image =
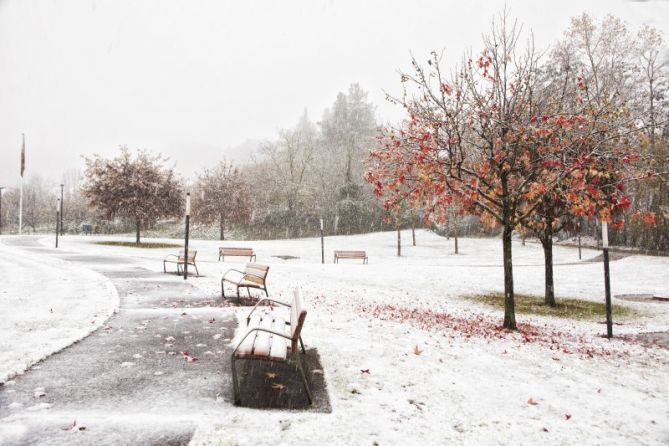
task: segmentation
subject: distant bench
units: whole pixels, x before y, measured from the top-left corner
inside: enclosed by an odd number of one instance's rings
[[[266,281],[267,275],[269,270],[269,266],[253,263],[248,263],[243,271],[235,269],[230,269],[225,272],[221,280],[221,285],[222,297],[226,299],[225,292],[225,282],[228,282],[236,287],[237,298],[240,299],[240,288],[246,288],[250,299],[251,296],[249,288],[253,288],[261,290],[268,296]]]
[[[225,261],[225,256],[249,257],[249,261],[254,262],[256,259],[256,255],[252,248],[225,247],[219,247],[219,261]]]
[[[198,276],[199,276],[199,272],[195,261],[197,253],[197,250],[189,250],[188,254],[188,258],[186,260],[184,250],[180,250],[178,255],[171,254],[166,257],[163,262],[164,270],[166,274],[166,263],[175,263],[177,267],[177,274],[182,274],[183,270],[183,266],[187,263],[188,265],[192,265],[195,269]]]
[[[334,263],[338,263],[339,259],[359,259],[363,260],[363,264],[368,263],[368,259],[367,255],[365,251],[351,251],[336,250],[334,253]]]

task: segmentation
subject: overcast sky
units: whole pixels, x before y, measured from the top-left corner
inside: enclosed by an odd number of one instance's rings
[[[398,70],[409,68],[410,52],[424,60],[432,49],[446,50],[447,59],[457,59],[467,48],[479,49],[481,33],[488,28],[491,18],[503,8],[505,2],[488,0],[349,1],[329,0],[276,1],[62,0],[0,0],[0,186],[18,182],[21,133],[26,133],[27,175],[38,173],[58,181],[66,169],[83,167],[82,155],[115,155],[120,144],[164,153],[186,177],[226,156],[244,160],[244,141],[272,139],[279,129],[294,126],[305,107],[314,121],[353,81],[361,84],[377,107],[377,118],[382,121],[399,119],[401,111],[384,101],[384,92],[399,92]],[[546,47],[563,33],[571,16],[587,11],[600,18],[608,12],[625,19],[634,30],[642,23],[652,24],[669,34],[669,1],[632,2],[627,0],[573,1],[506,0],[513,16],[534,32],[538,47]]]

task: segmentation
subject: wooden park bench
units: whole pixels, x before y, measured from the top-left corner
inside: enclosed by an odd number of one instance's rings
[[[256,259],[256,255],[252,248],[227,247],[219,247],[219,261],[225,261],[225,256],[230,256],[249,257],[249,261],[254,262]]]
[[[243,271],[235,269],[230,269],[226,271],[221,280],[222,297],[225,298],[225,281],[236,286],[237,299],[241,298],[239,292],[240,288],[246,288],[250,298],[250,288],[261,289],[268,297],[268,292],[266,284],[266,278],[269,270],[269,266],[253,263],[248,263]]]
[[[367,255],[365,251],[351,251],[336,250],[334,253],[334,263],[338,263],[339,259],[359,259],[363,260],[363,264],[368,263],[368,259]]]
[[[290,320],[288,321],[272,312],[263,314],[251,312],[248,319],[247,330],[233,351],[231,358],[233,381],[234,403],[239,406],[241,402],[238,377],[235,364],[236,360],[259,360],[279,362],[287,362],[294,358],[300,372],[309,403],[312,404],[313,398],[307,380],[298,349],[298,339],[301,343],[301,332],[307,312],[305,308],[300,288],[296,288],[290,309]]]
[[[199,277],[199,272],[195,261],[197,253],[197,250],[189,250],[188,254],[188,258],[186,262],[184,250],[180,250],[178,255],[171,254],[166,257],[163,261],[164,271],[166,274],[166,263],[175,263],[177,267],[177,274],[183,274],[183,266],[187,263],[195,268],[196,273]]]

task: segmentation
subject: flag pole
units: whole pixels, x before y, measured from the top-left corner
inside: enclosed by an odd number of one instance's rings
[[[23,179],[25,167],[25,135],[23,132],[22,136],[23,140],[21,155],[20,187],[19,208],[19,225],[18,232],[20,236],[22,233],[22,219],[23,197]]]

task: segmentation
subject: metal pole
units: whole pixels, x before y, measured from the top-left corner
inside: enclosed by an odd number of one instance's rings
[[[63,192],[64,184],[60,184],[61,191],[60,202],[60,228],[61,236],[64,235],[63,218]]]
[[[606,310],[607,338],[611,338],[613,336],[612,327],[611,294],[610,285],[609,253],[608,242],[608,226],[606,222],[602,222],[602,242],[604,261],[605,288]]]
[[[188,274],[188,256],[189,234],[189,230],[190,208],[190,195],[189,191],[186,195],[186,205],[185,228],[185,234],[184,255],[185,259],[184,266],[184,280],[187,280]]]
[[[324,264],[324,231],[323,220],[321,217],[320,222],[320,228],[321,242],[322,260],[322,264]]]
[[[5,187],[0,187],[0,236],[2,233],[2,191],[4,188]]]
[[[56,213],[56,233],[55,244],[55,248],[58,248],[59,237],[59,233],[60,211],[60,199],[57,200]]]

